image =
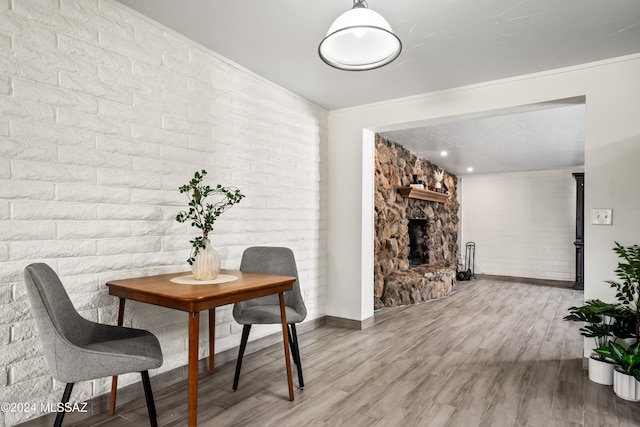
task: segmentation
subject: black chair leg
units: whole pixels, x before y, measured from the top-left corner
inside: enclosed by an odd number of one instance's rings
[[[61,402],[64,408],[65,404],[69,402],[71,393],[74,385],[74,383],[67,383],[64,390]],[[56,418],[54,422],[54,427],[61,427],[65,413],[64,409],[63,411],[58,412]]]
[[[156,410],[149,376],[148,371],[142,371],[141,373],[143,386],[147,405],[151,427],[158,427]]]
[[[232,386],[233,391],[237,391],[242,362],[243,357],[251,328],[251,324],[244,324],[243,329],[242,336],[236,366],[235,374],[233,384],[233,388]]]
[[[289,339],[293,357],[297,368],[300,389],[304,388],[303,376],[301,362],[297,333],[296,328],[294,323],[289,324],[290,329],[289,334]]]
[[[292,324],[288,324],[288,328],[287,330],[288,334],[288,338],[291,351],[291,355],[296,366],[297,368],[299,361],[299,357],[298,350],[296,344],[292,335],[291,328]]]

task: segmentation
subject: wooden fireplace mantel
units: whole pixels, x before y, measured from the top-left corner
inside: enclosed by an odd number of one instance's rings
[[[441,193],[429,190],[410,187],[399,187],[398,190],[401,195],[406,198],[410,198],[436,202],[440,203],[444,203],[448,199],[449,195],[445,193]]]

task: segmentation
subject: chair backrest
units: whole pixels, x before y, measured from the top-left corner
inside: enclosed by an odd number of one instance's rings
[[[293,251],[285,247],[275,247],[258,246],[247,248],[243,254],[240,267],[240,271],[246,272],[270,274],[283,275],[296,277],[292,290],[285,293],[285,305],[293,308],[296,312],[300,313],[302,318],[306,317],[306,308],[300,290],[296,263]],[[234,310],[257,305],[279,305],[279,300],[277,295],[271,295],[258,298],[235,304]]]
[[[67,293],[58,276],[46,263],[36,263],[26,267],[24,272],[25,284],[30,301],[34,318],[44,350],[45,357],[53,377],[59,380],[65,377],[64,371],[73,367],[73,361],[62,361],[58,359],[57,348],[60,344],[69,345],[82,343],[90,332],[92,323],[80,316],[70,300]]]

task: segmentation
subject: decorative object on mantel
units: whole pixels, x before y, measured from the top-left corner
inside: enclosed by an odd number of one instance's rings
[[[434,177],[436,181],[435,188],[438,193],[442,188],[442,181],[444,177],[444,172],[442,169],[439,171],[434,172]]]
[[[418,176],[419,175],[416,174],[412,175],[413,179],[413,181],[410,185],[411,189],[412,188],[424,189],[425,188],[424,184],[422,180],[418,180]]]
[[[225,211],[235,204],[240,202],[244,196],[239,189],[228,187],[223,187],[219,184],[214,188],[201,183],[207,173],[205,169],[195,172],[194,177],[188,184],[179,187],[180,193],[185,193],[189,200],[189,210],[179,212],[176,217],[177,222],[183,223],[190,220],[191,225],[202,230],[202,236],[197,237],[190,241],[193,247],[190,257],[187,261],[192,267],[193,276],[197,280],[212,280],[217,278],[220,268],[220,257],[211,245],[208,237],[213,228],[215,220]],[[207,196],[218,196],[219,200],[214,203],[206,203]]]

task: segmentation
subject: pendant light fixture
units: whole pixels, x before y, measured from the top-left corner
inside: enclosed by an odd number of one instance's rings
[[[339,16],[330,27],[326,36],[319,45],[318,51],[322,60],[329,65],[339,69],[353,71],[368,70],[384,66],[397,58],[401,51],[402,47],[401,41],[393,32],[388,22],[378,13],[369,9],[365,0],[353,0],[353,8]]]

